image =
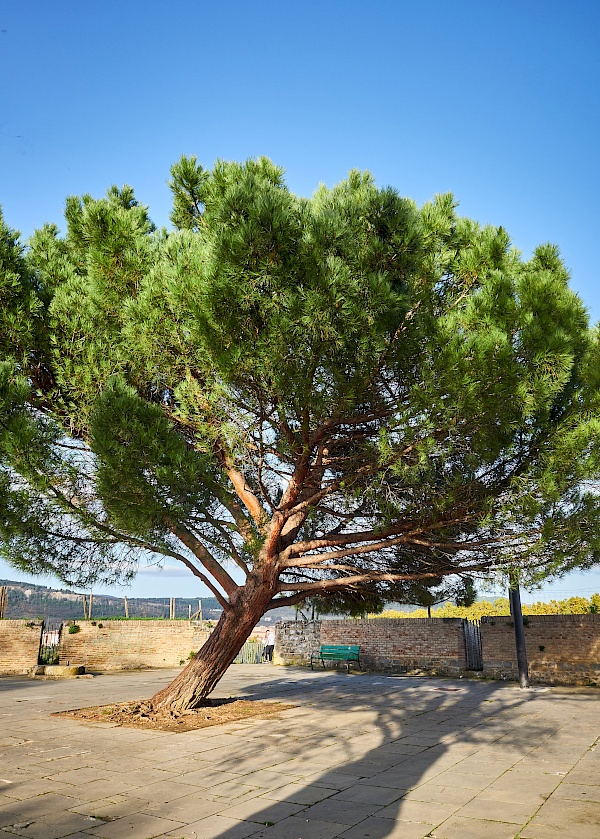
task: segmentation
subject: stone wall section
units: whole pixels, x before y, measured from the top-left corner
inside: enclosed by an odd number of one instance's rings
[[[22,675],[37,665],[42,631],[42,623],[38,621],[14,620],[5,619],[0,621],[0,674],[11,675]]]
[[[525,640],[531,681],[551,684],[588,685],[600,685],[600,614],[584,614],[580,615],[538,615],[525,617]],[[481,624],[484,677],[513,680],[518,678],[515,648],[514,626],[510,616],[485,618]]]
[[[191,652],[196,653],[209,636],[211,630],[207,623],[181,620],[170,621],[160,620],[109,621],[103,622],[77,621],[78,632],[69,634],[69,624],[65,623],[62,629],[59,652],[59,664],[84,665],[88,671],[122,670],[146,668],[176,667],[187,661]]]
[[[393,673],[429,673],[439,675],[459,675],[464,672],[466,665],[462,619],[426,619],[327,620],[311,622],[282,622],[277,625],[275,656],[275,662],[285,664],[307,664],[310,660],[310,652],[318,652],[320,644],[360,645],[361,664],[365,669]]]
[[[274,664],[303,665],[310,664],[311,653],[318,653],[321,643],[321,620],[303,621],[294,621],[278,622],[275,627],[275,635]]]

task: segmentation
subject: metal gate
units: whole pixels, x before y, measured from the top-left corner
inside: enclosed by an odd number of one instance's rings
[[[477,621],[470,621],[465,619],[463,623],[464,639],[465,643],[466,669],[479,671],[483,670],[482,644],[481,639],[480,623]]]
[[[42,627],[41,639],[38,660],[38,664],[43,665],[53,665],[59,663],[59,650],[60,638],[62,627],[62,622],[50,622],[44,621]]]
[[[262,659],[264,647],[263,643],[258,641],[246,641],[246,642],[238,654],[233,663],[250,664],[258,664],[262,663]]]

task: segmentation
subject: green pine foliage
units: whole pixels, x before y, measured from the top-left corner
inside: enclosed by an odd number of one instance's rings
[[[390,599],[411,581],[425,587],[446,577],[517,571],[523,583],[598,562],[600,542],[600,499],[594,488],[599,474],[600,390],[599,334],[589,328],[585,306],[572,290],[556,246],[542,244],[527,261],[512,247],[507,231],[460,217],[452,195],[437,196],[422,208],[357,170],[332,189],[321,186],[310,199],[295,196],[285,186],[283,170],[265,158],[204,169],[194,157],[184,157],[171,168],[174,231],[157,230],[130,187],[110,188],[105,198],[68,198],[65,232],[47,224],[24,246],[2,220],[0,228],[0,409],[0,551],[23,570],[52,571],[71,583],[128,577],[147,556],[160,555],[182,562],[226,604],[234,604],[244,585],[264,584],[269,593],[264,609],[318,595],[345,595],[355,600]]]

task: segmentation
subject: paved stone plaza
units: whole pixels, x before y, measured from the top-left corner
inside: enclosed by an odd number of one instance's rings
[[[599,839],[600,827],[600,691],[538,688],[525,692],[508,683],[319,672],[300,668],[233,665],[214,695],[287,701],[297,706],[273,719],[254,719],[182,734],[151,732],[49,717],[51,711],[148,697],[174,677],[176,671],[150,671],[97,676],[93,679],[42,681],[13,677],[0,677],[0,837],[134,839],[245,839],[383,839],[435,837],[439,839]]]

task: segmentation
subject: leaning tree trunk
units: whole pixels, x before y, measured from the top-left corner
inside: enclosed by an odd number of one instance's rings
[[[251,578],[243,588],[238,591],[227,609],[224,610],[216,626],[207,641],[181,673],[165,688],[154,695],[151,700],[154,707],[179,712],[200,707],[234,660],[260,619],[264,614],[271,599],[273,589],[264,581]]]

